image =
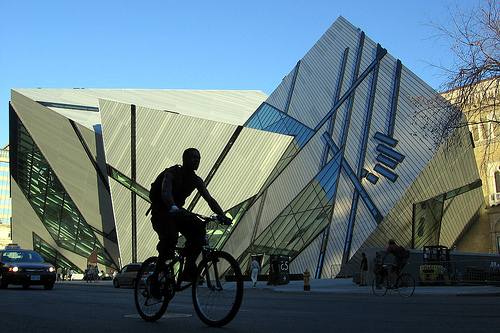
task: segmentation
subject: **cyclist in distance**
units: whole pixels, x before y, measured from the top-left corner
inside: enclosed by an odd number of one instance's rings
[[[398,273],[404,268],[407,262],[407,258],[403,258],[402,251],[406,251],[405,249],[397,245],[393,239],[388,240],[389,245],[381,261],[381,265],[383,265],[388,254],[393,254],[395,258],[394,265],[389,268],[389,282],[391,289],[393,286],[393,274],[394,272]]]
[[[200,254],[202,245],[206,245],[206,231],[203,223],[184,208],[185,200],[196,189],[216,215],[220,222],[227,225],[231,224],[231,219],[227,218],[218,203],[209,193],[203,181],[195,172],[198,168],[200,163],[200,152],[195,148],[189,148],[184,151],[182,158],[182,165],[175,165],[166,169],[160,173],[151,187],[150,196],[152,202],[151,207],[151,220],[153,228],[158,233],[159,241],[157,246],[158,257],[154,272],[151,276],[151,292],[154,297],[161,298],[159,287],[158,276],[163,265],[166,261],[174,258],[179,232],[186,238],[185,254],[187,259],[185,279],[187,281],[195,279],[196,266],[195,259]]]

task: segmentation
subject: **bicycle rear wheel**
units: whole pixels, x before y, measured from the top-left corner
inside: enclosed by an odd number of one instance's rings
[[[408,274],[402,274],[397,281],[397,290],[400,295],[404,297],[410,297],[414,293],[415,287],[415,282],[413,278]]]
[[[197,280],[193,283],[192,296],[193,303],[197,314],[202,321],[206,324],[213,327],[221,327],[229,323],[236,315],[240,307],[243,296],[243,278],[239,267],[236,261],[230,254],[220,251],[216,251],[209,254],[207,260],[203,260],[198,267],[197,272]]]
[[[150,257],[142,264],[137,274],[136,282],[134,286],[134,297],[137,310],[140,316],[147,321],[155,321],[162,317],[166,310],[170,299],[162,295],[160,300],[153,297],[150,292],[150,276],[155,269],[157,257]],[[165,276],[164,272],[161,272],[158,277],[160,286],[164,286],[165,282]]]
[[[389,282],[387,277],[379,275],[377,275],[373,280],[372,285],[372,289],[373,293],[377,296],[384,296],[387,292],[389,286]]]

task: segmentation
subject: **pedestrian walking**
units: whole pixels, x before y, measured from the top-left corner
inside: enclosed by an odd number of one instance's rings
[[[367,260],[366,255],[363,251],[362,254],[362,258],[360,266],[361,274],[361,279],[360,286],[367,286],[366,277],[368,268],[368,264]]]
[[[251,265],[251,277],[253,284],[254,287],[256,287],[259,273],[260,267],[259,263],[255,257],[254,257],[252,262]]]

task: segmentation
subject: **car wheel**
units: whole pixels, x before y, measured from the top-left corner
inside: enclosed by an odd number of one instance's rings
[[[113,284],[115,288],[120,288],[119,282],[118,282],[116,278],[113,280]]]
[[[7,283],[2,280],[2,282],[0,284],[0,289],[7,289],[8,285],[8,283]]]
[[[44,285],[44,289],[47,290],[52,290],[54,286],[55,282],[50,282],[45,284]]]

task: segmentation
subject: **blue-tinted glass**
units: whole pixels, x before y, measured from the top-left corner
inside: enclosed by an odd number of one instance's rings
[[[33,233],[33,247],[34,251],[38,252],[42,257],[50,262],[57,267],[60,267],[73,270],[73,273],[82,273],[84,272],[80,269],[73,263],[40,237],[37,234]]]
[[[392,147],[395,147],[397,144],[399,142],[391,137],[390,137],[379,132],[377,132],[376,134],[375,132],[374,138],[381,142],[382,142]]]
[[[377,184],[375,183],[377,182],[379,178],[373,174],[371,174],[371,173],[367,175],[366,178],[369,181],[373,184]]]
[[[392,169],[395,169],[398,164],[398,163],[387,157],[383,155],[378,155],[376,159],[378,161],[388,167]]]
[[[263,104],[254,114],[248,122],[246,127],[264,130],[276,133],[294,136],[300,147],[303,147],[307,141],[311,138],[314,133],[313,130],[302,124],[288,115],[267,104]]]
[[[395,151],[388,147],[381,144],[379,144],[376,149],[380,152],[387,155],[388,156],[400,163],[404,160],[404,155],[401,154]]]
[[[374,170],[385,177],[393,182],[394,182],[397,180],[398,176],[394,173],[386,168],[379,164],[376,164]]]

